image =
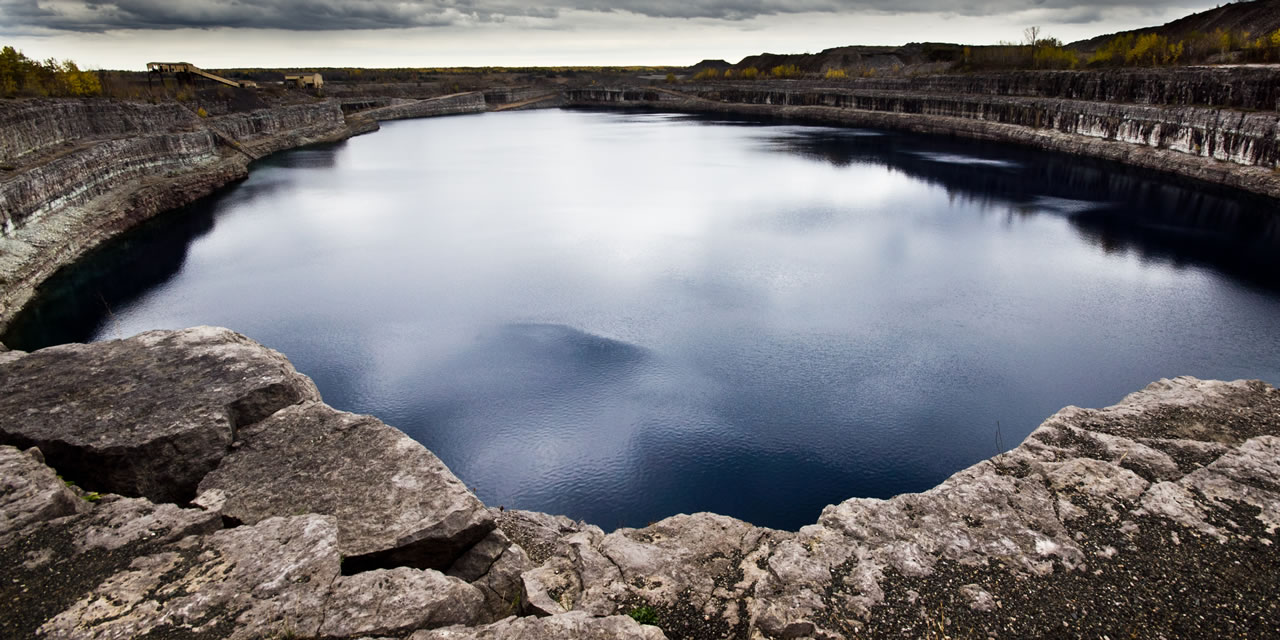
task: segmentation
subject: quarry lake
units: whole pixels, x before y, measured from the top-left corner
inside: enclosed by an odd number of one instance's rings
[[[680,512],[712,511],[787,530],[814,522],[827,503],[927,489],[967,466],[1016,445],[1044,419],[1065,405],[1105,406],[1161,377],[1256,378],[1280,384],[1280,214],[1275,203],[1106,163],[1010,146],[895,133],[650,113],[535,111],[395,122],[344,143],[285,152],[255,164],[248,180],[209,200],[151,221],[50,281],[3,341],[14,348],[123,337],[151,329],[209,324],[230,327],[286,354],[336,408],[374,415],[425,443],[487,504],[564,514],[606,527],[637,526]]]

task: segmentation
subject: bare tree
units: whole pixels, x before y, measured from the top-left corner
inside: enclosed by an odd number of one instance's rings
[[[1034,49],[1038,45],[1041,28],[1038,26],[1032,26],[1024,29],[1024,39],[1028,45]]]

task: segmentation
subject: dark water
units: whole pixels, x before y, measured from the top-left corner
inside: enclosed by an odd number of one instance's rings
[[[1010,147],[880,132],[714,121],[671,115],[543,111],[401,122],[344,144],[280,154],[259,165],[247,182],[200,206],[162,218],[49,284],[42,303],[5,340],[15,348],[123,336],[150,329],[224,324],[286,353],[338,408],[374,414],[430,446],[489,504],[563,513],[605,526],[638,525],[676,513],[710,510],[785,529],[813,522],[824,505],[848,498],[924,490],[997,450],[997,422],[1008,448],[1063,405],[1103,406],[1163,376],[1280,379],[1280,217],[1273,204],[1096,162]]]

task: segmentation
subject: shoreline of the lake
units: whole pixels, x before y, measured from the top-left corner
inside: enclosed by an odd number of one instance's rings
[[[4,630],[24,637],[107,638],[198,630],[219,637],[400,637],[429,638],[556,637],[877,637],[922,636],[938,629],[996,629],[1011,635],[1173,633],[1210,628],[1223,636],[1280,628],[1268,596],[1274,589],[1280,496],[1269,479],[1280,473],[1280,390],[1259,381],[1160,380],[1106,409],[1063,408],[1015,449],[956,473],[933,490],[881,500],[853,498],[827,507],[816,523],[790,533],[708,513],[672,516],[638,529],[605,530],[560,516],[486,507],[429,451],[381,420],[332,410],[283,356],[227,329],[200,327],[85,345],[0,353],[0,469],[6,484],[0,515],[0,549],[7,560],[0,590],[13,610]],[[402,605],[370,608],[370,600]]]

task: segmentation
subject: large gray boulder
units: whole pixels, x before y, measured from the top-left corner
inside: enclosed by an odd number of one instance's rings
[[[265,520],[254,525],[219,531],[159,529],[162,545],[98,547],[82,556],[113,555],[123,558],[94,584],[71,594],[71,601],[58,603],[34,634],[50,639],[99,640],[142,637],[209,637],[250,640],[265,638],[357,638],[375,635],[404,635],[422,629],[473,623],[481,613],[484,597],[476,587],[434,571],[405,568],[371,571],[349,576],[341,575],[336,525],[330,516],[309,515]],[[174,505],[162,505],[149,521],[154,525],[181,516]],[[84,526],[61,522],[72,528],[61,532],[82,541]],[[31,566],[32,571],[67,569],[56,564]],[[136,510],[141,499],[120,499]],[[217,517],[208,513],[210,526],[217,526]],[[25,611],[43,606],[44,602],[31,604]]]
[[[373,418],[339,411],[315,402],[289,407],[254,425],[240,430],[242,445],[222,460],[221,464],[200,483],[199,503],[219,508],[224,516],[249,524],[268,518],[303,513],[327,514],[335,518],[339,528],[339,544],[348,572],[402,566],[447,570],[460,556],[494,529],[494,519],[487,509],[435,455],[401,432]]]
[[[0,617],[0,637],[97,638],[169,637],[268,638],[355,638],[373,635],[403,636],[417,630],[489,621],[483,575],[476,586],[433,570],[399,568],[342,575],[337,526],[332,517],[315,515],[270,519],[224,531],[219,513],[115,495],[88,493],[66,484],[40,461],[39,451],[0,446],[0,600],[6,604],[6,614]]]
[[[294,403],[320,398],[312,382],[294,369],[284,356],[225,328],[199,327],[180,331],[152,331],[128,339],[92,344],[70,344],[40,350],[0,364],[0,444],[40,448],[49,462],[63,476],[90,490],[145,497],[158,502],[184,502],[191,499],[200,480],[227,454],[239,431]]]

